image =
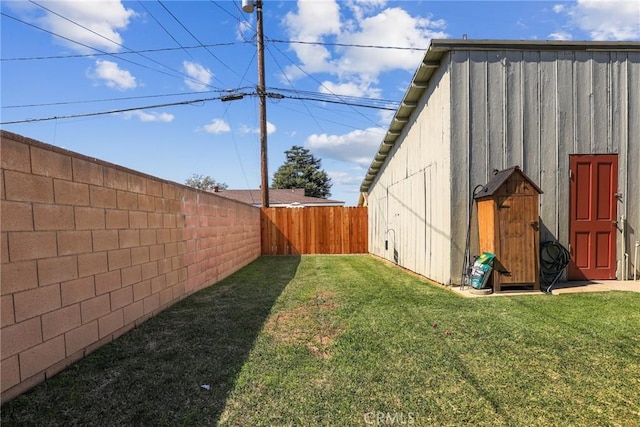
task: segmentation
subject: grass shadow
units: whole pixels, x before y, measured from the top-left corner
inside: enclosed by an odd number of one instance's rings
[[[283,290],[295,276],[301,257],[286,257],[262,257],[224,280],[183,300],[39,386],[2,406],[2,425],[172,425],[216,425],[237,379],[274,304]]]

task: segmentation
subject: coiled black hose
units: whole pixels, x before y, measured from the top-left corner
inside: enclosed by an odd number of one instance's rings
[[[541,243],[540,254],[540,262],[541,270],[540,275],[543,282],[546,286],[545,292],[550,292],[552,287],[557,283],[562,273],[569,263],[570,259],[570,253],[557,241],[549,241]]]

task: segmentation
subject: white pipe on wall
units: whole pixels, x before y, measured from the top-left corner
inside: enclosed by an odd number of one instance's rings
[[[622,235],[620,241],[620,280],[627,280],[626,273],[628,270],[627,265],[627,261],[629,256],[627,253],[627,243],[625,237],[625,224],[624,226],[625,216],[621,214],[620,219],[620,225],[619,230]]]
[[[638,249],[640,246],[640,241],[636,241],[635,243],[634,256],[634,281],[638,280],[637,279],[638,263],[637,258],[638,260]]]

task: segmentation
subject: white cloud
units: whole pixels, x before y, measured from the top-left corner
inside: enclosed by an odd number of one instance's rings
[[[362,182],[363,176],[362,172],[356,175],[353,175],[343,171],[329,171],[327,172],[331,179],[334,184],[343,185],[358,185]]]
[[[378,88],[372,88],[368,82],[356,82],[334,83],[330,81],[324,81],[318,91],[322,93],[333,94],[345,96],[365,97],[372,98],[380,98],[381,94],[381,90]]]
[[[341,25],[339,6],[337,0],[298,0],[298,13],[288,12],[284,19],[284,23],[287,28],[289,33],[298,37],[297,40],[310,41],[317,41],[320,37],[332,34],[339,34]]]
[[[120,69],[117,63],[104,60],[97,60],[96,63],[95,69],[89,73],[89,76],[95,80],[102,80],[105,85],[111,88],[115,88],[121,90],[132,89],[137,87],[136,79],[129,71]]]
[[[355,130],[349,133],[342,135],[312,134],[306,139],[305,146],[321,157],[334,159],[336,160],[355,163],[361,166],[368,166],[376,151],[386,130],[379,128],[369,128],[364,130]]]
[[[592,40],[635,40],[640,38],[640,2],[636,1],[616,0],[578,0],[576,6],[561,8],[553,8],[558,13],[566,13],[570,18],[573,25],[583,31],[587,32]]]
[[[413,17],[401,8],[394,7],[386,9],[376,15],[362,19],[358,24],[359,29],[353,32],[341,34],[341,43],[361,45],[378,45],[416,48],[421,50],[387,50],[382,54],[373,54],[376,50],[353,47],[346,48],[339,62],[339,70],[344,73],[354,73],[375,78],[379,73],[396,69],[403,69],[409,71],[415,70],[418,62],[423,56],[431,38],[447,37],[443,30],[446,23],[442,20],[435,20],[423,17]]]
[[[566,9],[564,5],[558,4],[553,6],[553,11],[556,13],[560,13],[565,11]]]
[[[381,73],[399,69],[410,71],[415,70],[426,49],[431,38],[443,38],[448,35],[443,31],[447,24],[442,20],[436,20],[431,17],[412,16],[400,7],[386,7],[386,0],[351,0],[344,2],[332,0],[298,0],[298,11],[288,13],[283,21],[290,39],[308,42],[345,44],[367,46],[392,46],[413,48],[417,50],[386,49],[382,55],[380,49],[342,46],[331,47],[326,45],[304,44],[291,44],[291,48],[296,54],[300,64],[285,67],[285,74],[289,80],[300,78],[306,73],[328,73],[336,76],[337,82],[332,85],[341,92],[376,97],[378,77]],[[344,19],[345,13],[341,14],[341,7],[348,8],[352,14],[352,19]]]
[[[126,29],[130,21],[137,14],[131,9],[126,9],[120,0],[85,0],[83,1],[46,1],[41,4],[52,12],[39,7],[21,8],[23,12],[27,13],[26,19],[68,40],[56,37],[55,40],[77,51],[84,53],[92,53],[96,51],[90,47],[109,52],[118,52],[124,42],[120,32]]]
[[[251,133],[253,134],[257,134],[261,133],[259,128],[254,128],[244,125],[243,125],[240,131],[245,134]],[[267,135],[270,135],[276,132],[277,128],[273,123],[267,121],[266,125],[267,129]]]
[[[204,130],[208,133],[215,134],[225,133],[230,132],[231,128],[230,128],[229,124],[222,119],[212,119],[212,122],[209,124],[204,126]]]
[[[185,79],[185,84],[193,90],[198,91],[203,91],[207,90],[213,78],[213,74],[210,70],[199,64],[193,62],[187,61],[183,61],[183,68],[185,72],[191,79]]]
[[[560,30],[549,34],[548,38],[551,40],[561,40],[559,41],[566,40],[572,40],[572,35],[568,32]]]
[[[133,117],[137,117],[140,121],[145,122],[170,122],[174,120],[174,115],[167,113],[150,112],[146,112],[141,110],[132,111],[123,113],[124,117],[128,119]]]
[[[240,41],[246,41],[252,38],[255,32],[255,28],[253,22],[253,15],[249,15],[246,20],[239,21],[236,30],[236,39]]]

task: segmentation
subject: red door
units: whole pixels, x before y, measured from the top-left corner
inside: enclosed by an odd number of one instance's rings
[[[618,170],[617,155],[570,155],[570,162],[571,179],[570,184],[570,218],[569,231],[571,260],[568,271],[568,280],[615,279],[616,267],[616,256],[617,206],[616,199]]]

